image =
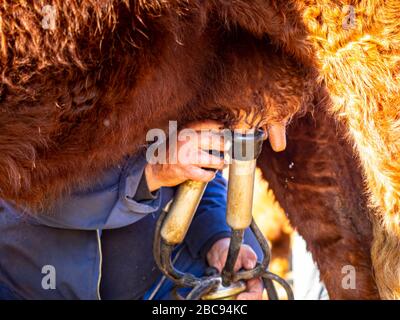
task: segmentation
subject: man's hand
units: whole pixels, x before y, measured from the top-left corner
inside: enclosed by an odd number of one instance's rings
[[[220,272],[221,272],[225,264],[227,258],[230,240],[229,238],[224,238],[216,241],[207,254],[207,260],[209,265],[216,268]],[[255,253],[250,246],[246,245],[242,245],[233,271],[237,271],[241,269],[251,269],[255,267],[257,261],[257,257]],[[242,293],[238,295],[237,300],[262,300],[263,285],[261,279],[252,279],[247,282],[247,291]]]
[[[207,182],[211,181],[215,176],[215,171],[205,170],[206,168],[210,169],[221,170],[224,166],[224,159],[213,155],[209,154],[208,150],[224,151],[224,144],[222,139],[211,132],[211,130],[222,130],[222,125],[215,121],[204,121],[190,124],[184,129],[192,129],[199,133],[194,138],[183,141],[177,141],[177,150],[173,150],[178,155],[176,163],[148,164],[145,169],[146,180],[150,191],[152,192],[164,186],[175,186],[180,184],[187,180]],[[209,132],[200,134],[200,130],[210,130]],[[167,153],[172,152],[168,149]]]

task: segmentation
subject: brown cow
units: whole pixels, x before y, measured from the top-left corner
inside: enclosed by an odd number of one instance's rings
[[[30,2],[3,0],[0,9],[0,197],[34,209],[50,206],[55,199],[90,183],[106,168],[117,163],[126,155],[134,152],[145,143],[145,133],[152,127],[166,128],[169,119],[183,123],[195,119],[215,118],[233,127],[246,114],[246,120],[253,125],[265,126],[288,119],[288,150],[278,154],[265,147],[259,164],[293,223],[304,238],[318,265],[331,298],[378,298],[372,267],[381,298],[400,298],[400,164],[398,157],[400,146],[400,96],[399,92],[400,4],[397,0],[324,1],[310,0],[199,1],[165,0],[40,1]],[[353,265],[357,272],[357,290],[346,290],[341,285],[342,267]]]

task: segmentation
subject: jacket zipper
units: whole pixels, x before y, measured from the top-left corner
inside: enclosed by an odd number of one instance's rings
[[[97,296],[98,300],[101,300],[100,289],[101,280],[102,276],[102,252],[101,241],[100,230],[97,229],[96,231],[97,235],[97,239],[99,255],[99,274],[97,284]]]

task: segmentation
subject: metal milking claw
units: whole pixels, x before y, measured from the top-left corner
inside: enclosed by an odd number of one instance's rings
[[[171,258],[173,249],[183,241],[208,183],[188,181],[180,185],[174,198],[167,205],[162,212],[157,222],[153,246],[153,253],[157,265],[162,272],[175,283],[177,288],[185,287],[192,289],[184,299],[194,300],[201,299],[207,300],[216,299],[235,299],[237,295],[246,289],[245,281],[254,278],[262,278],[266,290],[270,300],[279,299],[272,281],[278,282],[285,290],[289,300],[293,300],[293,293],[287,282],[278,276],[268,271],[268,267],[270,260],[270,249],[268,243],[254,221],[252,215],[252,207],[256,161],[260,153],[265,135],[262,129],[241,133],[233,132],[231,154],[231,162],[229,169],[227,212],[226,216],[228,225],[232,228],[232,235],[227,260],[221,275],[217,270],[208,269],[203,277],[197,277],[191,274],[181,272],[174,267]],[[264,255],[262,262],[257,264],[254,269],[234,272],[234,267],[243,240],[244,230],[250,227],[261,247]],[[182,299],[178,294],[178,298]]]

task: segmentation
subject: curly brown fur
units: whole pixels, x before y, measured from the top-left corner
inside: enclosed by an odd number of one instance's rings
[[[196,118],[205,118],[212,114],[230,124],[236,121],[239,110],[247,110],[249,114],[262,114],[263,121],[277,120],[297,112],[302,103],[305,70],[296,70],[296,64],[268,48],[268,44],[257,41],[244,33],[233,33],[228,37],[219,31],[222,22],[205,23],[201,14],[203,9],[194,5],[181,13],[181,2],[140,2],[133,8],[119,1],[88,2],[82,7],[54,1],[58,14],[56,22],[63,26],[51,31],[43,29],[40,24],[40,8],[44,3],[38,2],[35,6],[7,1],[3,4],[1,32],[5,44],[2,48],[2,86],[0,122],[3,126],[1,144],[1,196],[6,199],[17,200],[20,204],[35,208],[48,205],[68,189],[82,187],[103,169],[120,161],[123,156],[134,151],[144,143],[145,132],[154,127],[164,127],[170,118],[183,122]],[[288,79],[292,85],[283,90],[282,78]],[[264,67],[272,69],[266,78],[259,69]],[[251,68],[247,69],[245,59],[253,59]],[[135,27],[136,23],[146,30],[138,32]],[[281,69],[273,68],[273,64],[281,64]],[[243,92],[237,92],[240,84]]]

